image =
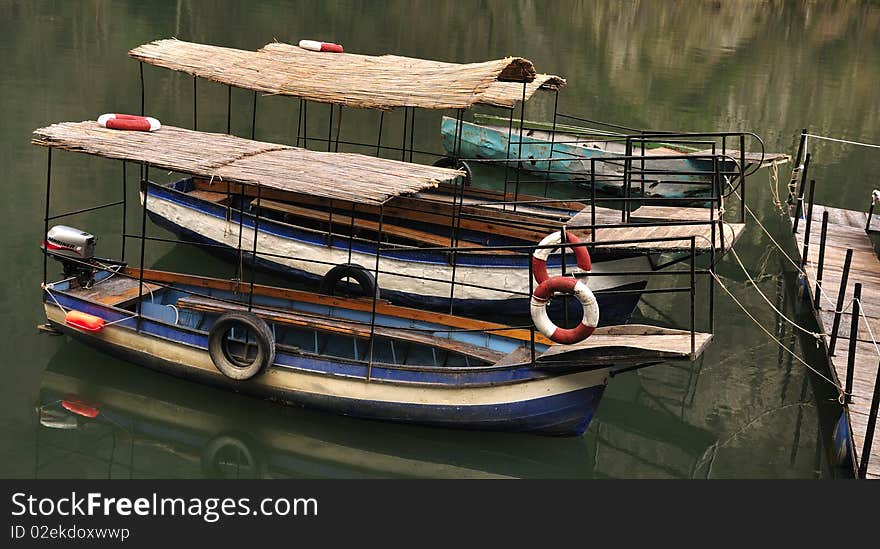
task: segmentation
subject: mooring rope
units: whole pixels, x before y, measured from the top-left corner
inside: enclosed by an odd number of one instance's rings
[[[763,325],[760,321],[755,318],[751,313],[735,296],[727,287],[722,280],[714,271],[710,271],[712,276],[720,286],[749,318],[769,337],[781,348],[791,355],[795,359],[802,364],[808,369],[819,377],[832,385],[842,394],[844,390],[831,379],[820,372],[801,358],[776,337],[767,329]]]
[[[860,146],[871,148],[876,148],[880,149],[880,145],[836,138],[808,133],[809,134],[803,134],[808,138],[812,138],[842,143],[851,145]],[[804,149],[807,150],[807,140],[805,140],[805,145]]]
[[[743,264],[735,250],[731,247],[730,251],[733,256],[754,289],[762,298],[777,314],[781,318],[795,328],[810,336],[818,340],[822,337],[829,334],[821,332],[813,332],[801,326],[787,316],[771,302],[769,298],[758,288],[757,284]]]

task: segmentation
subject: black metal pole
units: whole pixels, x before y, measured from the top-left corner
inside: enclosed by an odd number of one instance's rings
[[[253,294],[254,290],[255,274],[256,261],[258,248],[259,223],[261,200],[261,193],[262,185],[257,185],[256,208],[256,212],[254,216],[254,225],[253,229],[254,233],[252,253],[250,269],[250,283],[248,303],[248,311],[252,311]]]
[[[141,326],[142,315],[141,315],[143,296],[144,268],[145,256],[146,230],[147,207],[149,176],[149,163],[142,163],[142,169],[145,177],[141,183],[141,187],[143,194],[142,219],[140,239],[140,259],[138,300],[137,307],[137,332],[140,332]]]
[[[231,112],[232,90],[232,86],[228,84],[227,105],[227,132],[226,130],[227,135],[231,135]]]
[[[828,218],[829,214],[827,208],[823,213],[820,237],[819,254],[817,269],[816,284],[816,288],[814,294],[814,308],[818,311],[820,308],[820,298],[822,290],[821,285],[822,285],[824,268],[825,250],[827,234]]]
[[[805,228],[803,243],[801,265],[802,270],[805,267],[808,260],[809,249],[814,201],[815,180],[810,180],[809,200],[806,213]]]
[[[408,128],[408,124],[409,108],[404,106],[403,136],[401,149],[402,155],[401,160],[405,162],[406,156],[407,132]]]
[[[806,140],[807,129],[805,127],[801,133],[796,156],[792,171],[792,175],[788,187],[789,193],[787,201],[790,206],[796,198],[796,189],[793,183],[797,180],[797,176],[800,169],[800,164],[803,157],[804,148]]]
[[[695,358],[696,351],[695,336],[696,321],[695,290],[696,281],[695,276],[695,260],[696,256],[695,237],[691,235],[690,252],[690,310],[691,342],[691,360]]]
[[[802,174],[801,182],[799,186],[793,224],[792,234],[796,234],[798,228],[800,215],[803,210],[803,197],[806,187],[806,177],[807,175],[811,157],[810,153],[807,153]]]
[[[880,368],[879,366],[875,380],[872,399],[869,412],[864,443],[861,455],[859,470],[859,478],[866,478],[876,425],[876,421],[878,412],[878,405],[880,405]]]
[[[333,103],[329,103],[329,118],[328,129],[327,148],[327,152],[331,152],[332,144],[333,144],[332,137],[333,123],[334,113],[335,107]]]
[[[745,218],[745,212],[747,187],[746,182],[745,147],[745,135],[740,133],[740,178],[741,182],[740,186],[741,190],[740,197],[741,222],[744,222]]]
[[[373,359],[373,354],[375,337],[376,312],[379,289],[379,284],[378,280],[379,274],[380,252],[382,229],[384,217],[384,205],[380,205],[378,227],[376,243],[376,252],[374,270],[374,279],[377,284],[372,296],[372,306],[370,324],[369,360],[367,369],[366,380],[370,382]]]
[[[141,90],[141,97],[140,112],[141,116],[145,116],[145,90],[144,71],[143,62],[140,62],[139,65],[140,78]]]
[[[122,163],[122,228],[121,249],[120,260],[125,262],[126,237],[125,239],[127,215],[127,176],[126,172],[127,162],[123,160]]]
[[[336,132],[336,138],[335,143],[334,152],[338,152],[339,148],[341,128],[343,110],[343,106],[339,104],[338,108],[338,112]]]
[[[513,210],[517,211],[519,195],[521,173],[523,166],[523,161],[522,150],[524,134],[524,113],[526,102],[526,95],[527,83],[523,81],[522,90],[522,94],[520,108],[519,131],[518,146],[518,163],[517,167],[514,197],[514,203]],[[564,255],[565,249],[562,249]]]
[[[414,140],[414,129],[415,111],[416,113],[415,107],[411,108],[410,120],[409,143],[409,161],[411,164],[413,160]]]
[[[851,403],[851,395],[853,384],[856,351],[858,339],[858,332],[861,308],[860,304],[861,290],[861,283],[854,284],[853,307],[850,328],[850,336],[848,354],[847,368],[845,384],[845,404]]]
[[[253,97],[252,120],[252,127],[251,140],[255,140],[256,117],[257,115],[257,94],[256,89],[253,93]]]
[[[46,240],[48,237],[48,226],[50,214],[50,199],[52,160],[52,147],[48,147],[47,171],[46,188],[45,209],[43,239],[45,243],[43,253],[43,283],[46,284],[48,280],[47,268],[48,262],[48,243]]]
[[[297,124],[296,143],[297,148],[300,146],[301,132],[302,124],[303,106],[304,100],[300,98],[299,104]]]
[[[844,302],[849,273],[851,265],[853,250],[847,249],[838,293],[838,297],[835,311],[829,345],[829,355],[834,356],[834,352],[838,334]]]
[[[382,132],[383,128],[385,111],[380,111],[380,118],[379,122],[376,149],[376,157],[380,157],[381,148]]]

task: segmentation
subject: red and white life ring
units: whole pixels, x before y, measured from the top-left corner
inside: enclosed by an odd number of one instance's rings
[[[103,127],[113,129],[124,130],[145,131],[152,132],[161,129],[161,123],[155,118],[135,115],[111,113],[100,115],[97,121]]]
[[[299,40],[298,47],[312,51],[324,52],[343,53],[343,47],[339,44],[310,40]]]
[[[549,279],[546,263],[549,255],[556,250],[552,248],[539,248],[534,251],[532,258],[532,270],[535,280],[540,284]],[[591,270],[591,259],[586,246],[573,246],[572,249],[576,259],[576,263],[579,269],[588,272]],[[541,247],[561,244],[563,230],[549,234],[539,244]],[[581,240],[571,232],[566,232],[566,239],[569,244],[580,244]]]
[[[599,318],[599,309],[597,301],[593,293],[583,282],[571,277],[556,276],[548,279],[538,285],[535,289],[530,302],[530,310],[532,319],[537,329],[544,335],[555,342],[563,344],[575,344],[591,336],[598,324]],[[565,293],[573,295],[579,300],[583,308],[583,317],[577,327],[566,329],[556,326],[550,319],[547,312],[547,304],[554,293]]]

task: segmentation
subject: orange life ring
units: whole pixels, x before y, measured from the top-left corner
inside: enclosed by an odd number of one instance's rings
[[[562,344],[575,344],[591,336],[598,324],[599,318],[599,309],[597,301],[593,293],[583,282],[571,277],[556,276],[548,279],[538,285],[535,289],[531,298],[530,307],[531,316],[536,327],[541,333],[553,341]],[[549,318],[546,307],[550,299],[555,293],[565,293],[573,295],[579,300],[583,308],[583,317],[577,327],[566,329],[556,326]]]
[[[161,123],[155,118],[135,115],[111,113],[101,115],[98,119],[98,123],[103,127],[111,129],[141,131],[153,132],[161,128]]]
[[[550,278],[547,269],[546,263],[549,256],[556,248],[539,248],[534,251],[531,261],[532,263],[532,270],[535,280],[540,284],[544,282]],[[591,258],[586,246],[572,246],[578,268],[588,273],[591,269]],[[561,244],[563,230],[549,234],[539,244],[541,247]],[[579,244],[582,242],[575,234],[565,231],[566,239],[569,244]]]

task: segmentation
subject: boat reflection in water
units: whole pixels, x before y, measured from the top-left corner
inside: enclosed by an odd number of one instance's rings
[[[119,368],[118,361],[78,344],[68,343],[53,357],[44,375],[36,412],[39,419],[34,473],[37,478],[152,478],[211,477],[215,478],[394,477],[475,478],[543,477],[572,478],[592,475],[589,447],[580,438],[550,439],[525,435],[455,431],[353,419],[262,401],[141,369]]]
[[[44,375],[36,411],[39,419],[34,473],[37,478],[75,477],[80,478],[295,478],[324,477],[541,478],[623,477],[647,470],[652,477],[702,477],[717,441],[716,436],[652,405],[652,398],[637,374],[621,375],[585,438],[547,438],[516,434],[455,431],[353,419],[261,401],[141,369],[119,368],[117,361],[84,346],[68,342],[55,354]]]

